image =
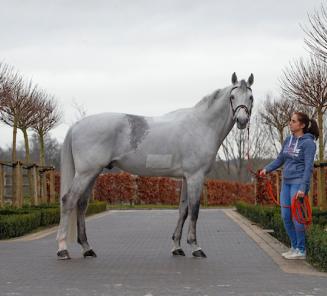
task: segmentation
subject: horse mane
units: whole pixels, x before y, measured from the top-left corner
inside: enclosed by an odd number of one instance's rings
[[[205,105],[208,107],[206,108],[210,108],[213,103],[220,95],[221,90],[219,89],[218,89],[211,94],[206,96],[198,102],[195,106],[196,107],[197,107]]]

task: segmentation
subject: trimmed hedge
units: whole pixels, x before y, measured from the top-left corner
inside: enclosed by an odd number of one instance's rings
[[[41,220],[41,212],[34,212],[32,213],[26,213],[7,215],[0,216],[0,239],[9,238],[20,236],[31,231],[36,228],[40,226]]]
[[[107,207],[107,202],[100,201],[97,201],[90,203],[88,206],[86,214],[87,216],[90,215],[98,213],[105,211],[106,211]]]
[[[252,221],[253,221],[261,226],[266,229],[271,229],[275,231],[271,234],[282,242],[288,246],[290,246],[290,242],[287,234],[284,227],[282,219],[280,213],[280,208],[275,206],[252,205],[241,202],[236,204],[237,211]]]
[[[316,208],[314,208],[312,212],[313,224],[326,225],[327,225],[327,212],[325,211],[320,211]]]
[[[324,271],[327,271],[327,233],[321,225],[312,225],[308,230],[306,234],[307,236],[307,240],[306,244],[307,248],[307,257],[309,262],[314,266]]]
[[[327,271],[327,232],[325,231],[326,219],[326,212],[319,212],[316,208],[313,211],[313,221],[317,223],[321,222],[321,225],[311,225],[306,232],[306,238],[307,260],[314,266],[323,271]],[[290,247],[289,239],[286,233],[280,213],[280,209],[278,207],[264,206],[258,205],[256,206],[243,203],[237,203],[236,206],[238,212],[253,221],[257,223],[264,228],[274,229],[273,236]]]
[[[35,229],[42,226],[42,227],[51,225],[58,224],[60,220],[60,209],[58,204],[52,204],[54,205],[26,206],[22,209],[10,208],[12,207],[0,209],[0,239],[6,239],[20,236],[30,232]],[[105,211],[107,206],[106,202],[101,202],[97,201],[89,204],[86,215],[90,215]]]

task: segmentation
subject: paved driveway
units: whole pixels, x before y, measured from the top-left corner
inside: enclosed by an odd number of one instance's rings
[[[56,261],[55,232],[40,239],[0,242],[0,295],[80,295],[153,295],[252,295],[327,295],[327,278],[321,275],[309,275],[285,273],[266,251],[254,240],[240,226],[225,210],[201,210],[198,223],[198,241],[209,258],[203,259],[192,258],[190,249],[185,242],[187,226],[187,222],[184,228],[183,245],[186,257],[171,257],[170,252],[172,247],[171,236],[174,230],[178,215],[177,210],[158,210],[112,211],[87,221],[87,230],[89,241],[98,255],[95,259],[83,259],[78,245],[73,246],[70,253],[73,259],[69,261]]]

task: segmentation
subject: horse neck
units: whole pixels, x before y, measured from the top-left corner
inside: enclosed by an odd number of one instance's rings
[[[212,129],[215,134],[217,138],[217,142],[219,146],[228,134],[232,128],[235,122],[233,118],[233,112],[231,107],[229,98],[231,90],[231,87],[226,87],[226,88],[219,90],[218,94],[213,94],[211,98],[206,99],[203,103],[198,104],[194,107],[194,111],[197,118],[202,122]]]

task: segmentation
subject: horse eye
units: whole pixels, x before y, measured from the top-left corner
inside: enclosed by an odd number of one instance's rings
[[[235,99],[234,95],[231,95],[230,99],[231,98],[233,101]]]
[[[251,94],[250,99],[252,102],[253,100],[253,96]]]

